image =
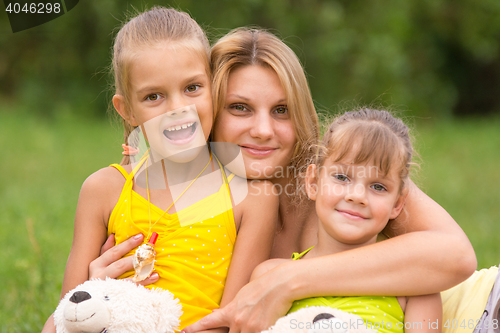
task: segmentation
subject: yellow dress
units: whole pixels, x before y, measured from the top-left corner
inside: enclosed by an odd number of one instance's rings
[[[117,245],[139,232],[147,236],[150,224],[149,207],[151,207],[151,221],[158,221],[151,230],[159,234],[155,247],[156,255],[155,271],[161,276],[159,280],[147,288],[157,287],[171,291],[182,303],[181,329],[209,314],[215,309],[219,307],[225,284],[225,281],[235,242],[236,232],[229,189],[230,175],[227,179],[221,166],[222,184],[217,192],[174,214],[169,214],[152,204],[132,189],[135,170],[128,174],[122,166],[113,164],[123,175],[126,180],[118,202],[114,208],[110,217],[108,227],[108,235],[114,232]],[[126,278],[134,275],[134,271],[129,271],[118,278]],[[179,221],[178,214],[182,214],[182,227]],[[134,254],[135,249],[126,255],[129,256]]]
[[[443,305],[443,333],[472,333],[475,327],[482,315],[492,288],[498,275],[498,267],[493,267],[477,271],[468,279],[460,284],[448,290],[441,293]]]

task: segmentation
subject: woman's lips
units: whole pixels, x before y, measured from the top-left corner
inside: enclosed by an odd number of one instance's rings
[[[251,155],[258,157],[262,157],[267,156],[273,153],[277,148],[266,146],[262,146],[254,145],[242,144],[244,145],[240,145],[241,149]]]
[[[366,218],[361,214],[353,211],[345,210],[341,210],[337,209],[337,212],[343,216],[349,219],[354,220],[365,220]]]

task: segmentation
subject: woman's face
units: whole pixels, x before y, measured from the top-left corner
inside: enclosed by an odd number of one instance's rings
[[[283,177],[287,177],[286,168],[290,163],[294,150],[296,138],[288,110],[286,96],[276,72],[271,68],[258,65],[249,65],[235,68],[229,75],[225,102],[222,110],[220,110],[214,125],[214,141],[235,143],[240,147],[243,155],[247,177],[251,179],[275,179]]]

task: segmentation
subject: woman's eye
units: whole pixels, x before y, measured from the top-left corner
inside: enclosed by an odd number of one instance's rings
[[[238,104],[234,105],[232,105],[231,108],[238,111],[247,111],[247,109],[244,105]]]
[[[383,185],[379,184],[376,184],[372,185],[372,188],[377,191],[385,191],[386,189]]]
[[[288,108],[284,106],[280,106],[276,108],[274,112],[278,114],[287,114],[288,112]]]
[[[145,98],[150,101],[155,101],[159,99],[161,97],[157,94],[152,94],[150,95],[149,95]]]
[[[194,92],[198,90],[199,89],[199,85],[190,85],[185,89],[189,92]]]
[[[349,180],[347,176],[343,174],[335,174],[334,177],[335,178],[340,181],[345,182],[343,181],[347,181]]]

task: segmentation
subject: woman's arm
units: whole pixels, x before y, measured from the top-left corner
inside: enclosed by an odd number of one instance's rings
[[[242,287],[248,283],[255,268],[270,257],[278,214],[278,206],[279,208],[278,196],[273,194],[272,187],[272,183],[265,181],[254,181],[253,185],[248,187],[248,192],[244,200],[236,206],[234,210],[235,220],[242,221],[236,225],[239,227],[237,236],[220,306],[222,308],[231,301]],[[227,332],[227,328],[219,328],[216,330],[204,331],[201,333],[220,333]],[[242,185],[247,187],[247,181]]]
[[[417,288],[413,294],[429,294],[446,290],[468,278],[475,270],[477,266],[477,260],[472,245],[461,228],[445,210],[410,181],[409,187],[410,191],[404,209],[398,218],[390,223],[385,231],[391,237],[405,234],[416,238],[416,232],[422,232],[430,238],[425,243],[428,247],[424,249],[419,249],[417,243],[411,248],[412,256],[420,259],[418,264],[429,272],[432,276],[420,274],[422,278],[426,277],[437,284],[433,292],[431,283],[428,291]]]
[[[324,295],[384,295],[409,296],[436,293],[449,288],[465,280],[475,269],[476,261],[472,247],[464,233],[446,211],[420,190],[412,182],[406,203],[405,214],[398,217],[392,230],[401,230],[405,229],[406,233],[372,245],[331,255],[284,263],[243,287],[233,301],[223,309],[203,319],[198,323],[184,330],[190,333],[222,323],[231,327],[231,332],[256,332],[272,325],[276,320],[287,312],[293,300]]]
[[[248,192],[246,198],[235,208],[239,211],[234,213],[241,220],[228,274],[221,303],[222,308],[231,301],[242,287],[248,283],[255,268],[270,257],[278,214],[278,206],[279,208],[278,196],[273,194],[272,187],[272,183],[265,181],[254,181]]]

